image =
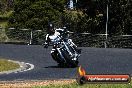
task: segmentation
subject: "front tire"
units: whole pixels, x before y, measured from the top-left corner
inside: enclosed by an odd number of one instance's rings
[[[72,59],[67,51],[63,50],[62,53],[67,63],[67,67],[73,67],[73,68],[78,66],[78,62],[79,64],[78,60],[72,60]]]
[[[57,51],[55,51],[51,53],[51,55],[53,59],[54,60],[58,63],[59,63],[63,62],[61,61]]]

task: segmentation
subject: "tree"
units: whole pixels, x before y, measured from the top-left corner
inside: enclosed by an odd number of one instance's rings
[[[61,17],[63,13],[65,0],[38,0],[40,1],[34,0],[26,0],[20,1],[22,0],[16,0],[14,4],[14,11],[12,15],[11,15],[9,20],[8,27],[12,27],[16,29],[15,30],[11,32],[12,31],[8,32],[11,36],[12,34],[12,32],[16,34],[13,34],[14,37],[23,38],[25,37],[21,36],[21,34],[24,34],[19,30],[25,28],[35,31],[38,30],[41,30],[46,31],[48,22],[52,22],[56,25],[59,26],[61,24],[61,20],[60,16]]]
[[[93,19],[96,15],[96,8],[95,1],[93,0],[78,0],[77,4],[77,8],[80,9],[85,13],[91,17],[93,17]]]
[[[13,5],[13,0],[0,0],[0,12],[4,12],[8,10],[12,9]]]
[[[132,6],[132,3],[129,2],[129,0],[125,0],[115,1],[113,0],[109,2],[109,15],[110,13],[109,22],[109,26],[110,34],[114,35],[114,34],[118,35],[125,34],[131,34],[131,29],[132,23],[131,25],[132,19],[129,13],[130,13],[131,9],[132,9],[131,4]]]
[[[132,19],[131,14],[132,4],[131,0],[117,0],[119,1],[111,0],[88,0],[90,1],[84,0],[79,0],[78,3],[78,9],[84,10],[82,11],[85,13],[96,20],[100,21],[99,22],[99,26],[100,25],[98,28],[98,29],[103,30],[105,30],[106,16],[107,15],[106,10],[106,6],[108,3],[109,7],[109,18],[108,29],[108,33],[111,35],[116,35],[127,34],[131,34]],[[97,13],[100,13],[104,15],[98,19],[99,18],[95,16],[99,14]],[[98,30],[93,30],[96,31]],[[105,34],[105,31],[104,32]]]

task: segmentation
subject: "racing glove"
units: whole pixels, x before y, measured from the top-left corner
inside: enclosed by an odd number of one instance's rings
[[[48,43],[46,41],[44,44],[44,48],[48,48]]]

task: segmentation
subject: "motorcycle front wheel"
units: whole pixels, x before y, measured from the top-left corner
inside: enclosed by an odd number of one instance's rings
[[[72,60],[72,59],[69,54],[66,50],[62,50],[62,53],[66,61],[68,67],[73,67],[73,68],[78,66],[78,62],[79,64],[78,60]]]
[[[59,52],[55,51],[51,53],[51,55],[53,59],[54,60],[58,63],[62,63],[63,61],[59,58],[61,58],[58,53]]]

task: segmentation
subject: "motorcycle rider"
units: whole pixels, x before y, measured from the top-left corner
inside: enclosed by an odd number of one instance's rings
[[[48,48],[48,46],[50,42],[52,43],[56,42],[54,41],[57,37],[58,36],[60,35],[60,32],[57,31],[67,31],[65,26],[64,28],[63,26],[63,29],[58,28],[60,29],[55,29],[53,24],[51,22],[48,26],[48,32],[46,36],[46,39],[44,40],[46,40],[44,44],[45,45],[44,48]],[[71,41],[72,44],[74,48],[77,52],[79,54],[81,54],[81,49],[77,49],[77,46],[73,43],[71,39],[68,40]],[[67,37],[66,35],[66,42],[68,38]],[[51,51],[51,53],[52,53],[52,52]]]
[[[53,24],[51,22],[48,26],[48,31],[46,32],[48,32],[46,36],[46,39],[44,40],[46,40],[44,44],[45,46],[43,47],[48,48],[48,46],[50,42],[53,43],[54,43],[54,39],[58,38],[56,37],[60,35],[60,33],[56,31]]]
[[[77,47],[72,41],[72,39],[69,39],[68,36],[68,32],[66,28],[67,27],[63,27],[61,30],[61,28],[57,29],[55,29],[53,24],[51,22],[48,26],[48,31],[46,32],[48,32],[46,36],[46,37],[45,41],[46,40],[44,44],[44,48],[48,48],[50,42],[51,43],[53,44],[53,47],[51,51],[51,55],[54,60],[58,63],[58,66],[66,66],[64,65],[72,66],[69,64],[73,64],[71,65],[76,66],[78,63],[78,57],[79,57],[81,53],[81,49],[77,49]],[[66,43],[70,46],[71,46],[71,49],[73,49],[75,53],[72,53],[66,45],[65,46],[68,52],[69,53],[66,53],[70,55],[65,56],[63,56],[67,54],[63,54],[62,53],[61,48],[57,46],[60,45],[60,44],[62,40],[63,44],[67,44]],[[71,58],[72,61],[69,60],[69,62],[68,59],[64,59],[66,58]],[[64,53],[66,51],[62,52]],[[67,65],[67,61],[68,63]],[[68,56],[70,57],[67,57]]]

